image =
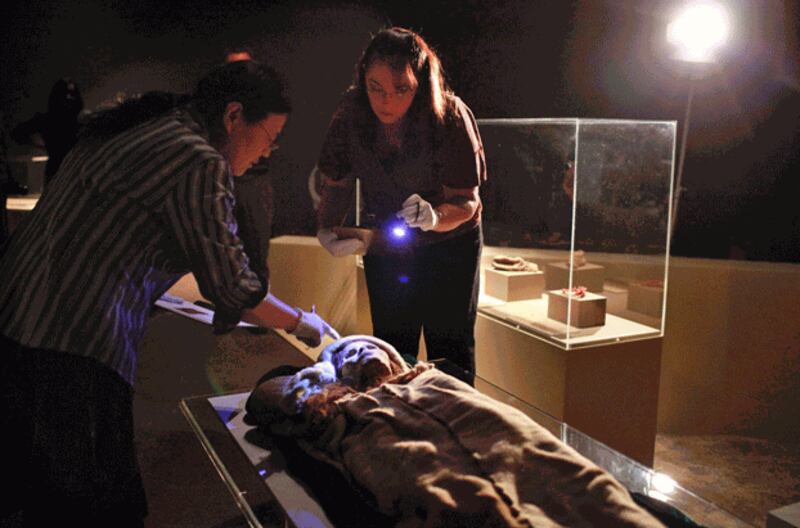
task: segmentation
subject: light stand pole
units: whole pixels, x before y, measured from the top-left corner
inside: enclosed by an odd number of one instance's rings
[[[680,198],[684,191],[683,184],[683,177],[694,92],[698,69],[705,63],[714,62],[716,50],[724,44],[728,35],[728,16],[726,10],[713,0],[699,0],[694,4],[687,4],[667,26],[667,41],[676,47],[676,58],[687,63],[689,70],[689,88],[683,125],[672,207],[672,215],[670,228],[670,238],[673,239],[679,211]]]
[[[675,188],[673,200],[672,219],[670,229],[670,238],[674,239],[675,227],[677,221],[679,209],[680,199],[684,191],[682,184],[687,146],[687,139],[690,126],[691,112],[694,94],[694,65],[690,63],[690,69],[688,81],[689,86],[680,144],[679,151],[679,156],[675,182]]]

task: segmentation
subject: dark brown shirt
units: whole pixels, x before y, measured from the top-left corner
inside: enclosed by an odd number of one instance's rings
[[[363,203],[361,212],[362,226],[381,227],[394,220],[403,203],[410,195],[417,193],[435,207],[444,203],[444,186],[456,189],[468,189],[476,187],[486,180],[486,167],[482,143],[474,116],[465,103],[454,95],[449,102],[449,111],[443,124],[437,124],[426,118],[411,119],[401,149],[390,146],[374,129],[375,118],[370,109],[358,104],[353,91],[347,93],[334,115],[326,136],[318,163],[323,179],[322,200],[319,207],[318,222],[320,227],[333,227],[342,223],[355,206],[354,184],[356,179],[360,180]],[[480,221],[481,205],[472,218],[449,232],[415,232],[415,244],[428,244],[451,238],[474,228]]]

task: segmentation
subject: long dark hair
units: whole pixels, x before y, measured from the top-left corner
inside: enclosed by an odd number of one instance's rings
[[[202,116],[209,131],[211,143],[219,147],[227,141],[227,135],[222,118],[229,102],[240,102],[243,107],[243,115],[248,124],[259,121],[271,113],[285,114],[291,112],[291,104],[285,92],[284,82],[273,68],[251,61],[239,61],[220,65],[200,80],[193,96],[155,91],[129,98],[113,108],[100,112],[89,119],[84,132],[86,136],[98,138],[108,137],[158,116],[179,106],[190,104]]]
[[[372,39],[363,52],[357,64],[352,88],[356,93],[357,100],[366,108],[370,108],[366,88],[366,71],[376,61],[384,61],[397,71],[404,71],[408,64],[419,83],[415,99],[409,111],[418,114],[429,114],[437,123],[443,123],[448,110],[449,96],[453,94],[446,82],[439,57],[420,35],[411,30],[399,27],[391,27],[379,31]]]

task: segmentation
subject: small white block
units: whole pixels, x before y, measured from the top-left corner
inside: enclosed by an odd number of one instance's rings
[[[800,501],[771,511],[768,514],[766,528],[800,528]]]
[[[581,328],[605,325],[606,307],[606,297],[589,292],[585,293],[583,297],[577,298],[569,295],[560,290],[553,290],[548,292],[548,317],[566,324]],[[568,303],[571,307],[570,312],[571,321],[567,321]]]
[[[490,269],[486,269],[484,281],[484,290],[486,294],[497,298],[507,302],[514,301],[540,298],[544,290],[545,282],[543,271],[509,271]]]

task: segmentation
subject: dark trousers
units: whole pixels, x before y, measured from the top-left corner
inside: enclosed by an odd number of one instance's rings
[[[0,513],[0,522],[11,517],[19,519],[20,511],[24,526],[142,526],[147,512],[146,500],[136,458],[132,410],[132,389],[121,377],[93,359],[64,353],[28,348],[0,335],[0,451],[3,455],[6,485]]]
[[[420,333],[423,328],[428,360],[448,359],[463,369],[474,374],[475,367],[474,353],[475,345],[474,332],[479,284],[479,263],[482,246],[482,234],[479,227],[467,233],[435,244],[414,248],[413,253],[396,255],[368,255],[364,257],[365,272],[370,303],[374,335],[390,343],[402,354],[409,357],[417,357]]]

